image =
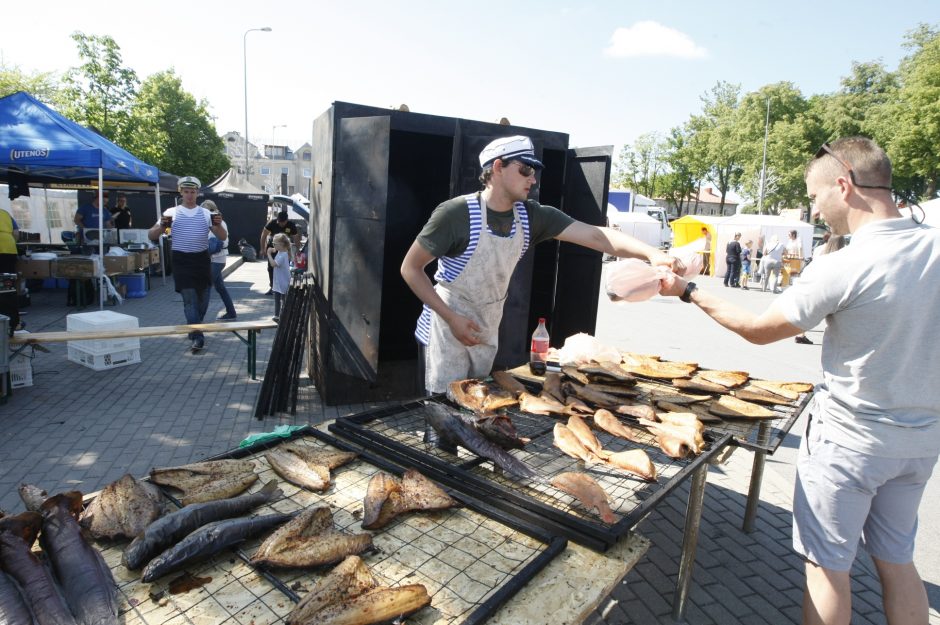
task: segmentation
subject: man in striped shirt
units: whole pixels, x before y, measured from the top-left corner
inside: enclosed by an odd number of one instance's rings
[[[197,178],[189,176],[179,179],[179,190],[182,197],[182,205],[176,206],[172,217],[166,215],[149,230],[150,239],[156,239],[172,222],[172,261],[175,290],[181,294],[186,322],[190,324],[202,323],[207,310],[211,285],[211,260],[208,250],[208,238],[210,231],[221,241],[227,240],[227,232],[221,225],[221,215],[213,215],[206,209],[197,205],[198,192],[201,184]],[[191,332],[187,337],[192,341],[191,350],[195,354],[204,348],[204,336],[202,332]]]

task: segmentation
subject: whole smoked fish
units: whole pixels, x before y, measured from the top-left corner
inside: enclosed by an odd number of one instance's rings
[[[334,529],[333,514],[328,506],[320,506],[307,509],[271,534],[259,547],[251,559],[252,564],[286,568],[296,568],[313,567],[336,563],[351,555],[355,555],[373,547],[372,537],[369,533],[349,534]]]

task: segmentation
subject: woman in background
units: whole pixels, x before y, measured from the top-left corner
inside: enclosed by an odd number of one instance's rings
[[[272,289],[274,293],[275,310],[273,319],[276,323],[279,319],[282,301],[288,292],[290,280],[290,256],[291,242],[288,236],[282,232],[273,236],[273,247],[268,249],[268,261],[273,270],[272,281]]]
[[[227,290],[224,281],[223,272],[228,254],[227,239],[222,244],[221,249],[211,253],[212,284],[219,295],[226,309],[226,313],[217,319],[229,321],[236,320],[237,316],[231,296]],[[201,206],[209,210],[211,214],[223,216],[213,200],[205,200]],[[212,241],[216,237],[210,232],[210,253],[213,248]],[[227,225],[223,218],[221,222],[222,228],[228,233]]]

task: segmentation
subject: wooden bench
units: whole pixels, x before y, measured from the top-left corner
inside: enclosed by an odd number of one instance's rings
[[[18,346],[14,353],[18,353],[28,346],[35,346],[43,343],[123,338],[151,337],[189,334],[193,331],[210,332],[231,332],[247,345],[248,353],[248,372],[252,380],[256,378],[256,335],[263,330],[277,327],[276,321],[260,321],[227,322],[146,327],[85,332],[66,331],[52,332],[25,333],[17,334],[8,340],[12,348]],[[247,336],[242,336],[239,332],[247,332]]]

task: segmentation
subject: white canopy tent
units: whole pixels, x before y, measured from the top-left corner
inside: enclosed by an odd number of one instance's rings
[[[661,225],[658,221],[644,212],[620,212],[612,205],[608,203],[608,219],[611,227],[615,228],[640,240],[654,247],[659,247]]]
[[[810,258],[812,250],[814,228],[812,224],[797,220],[783,218],[779,216],[769,215],[738,214],[721,220],[714,224],[715,231],[714,238],[714,250],[715,276],[724,276],[727,269],[725,250],[727,245],[733,238],[736,231],[741,233],[740,242],[743,248],[749,239],[753,242],[752,261],[756,256],[757,250],[776,236],[783,246],[787,244],[790,230],[796,230],[801,243],[804,258]]]

